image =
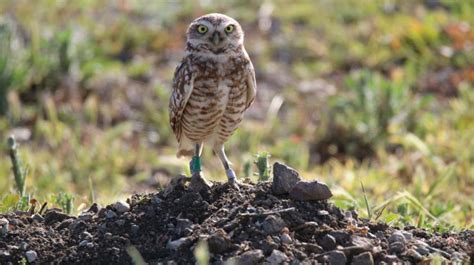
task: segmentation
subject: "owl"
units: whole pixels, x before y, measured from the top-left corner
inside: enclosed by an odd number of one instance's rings
[[[244,47],[244,33],[239,23],[231,17],[221,14],[214,13],[199,17],[190,24],[186,34],[187,38],[184,58],[175,70],[173,81],[173,88],[169,103],[169,115],[171,127],[179,144],[178,157],[187,156],[193,156],[190,165],[192,174],[191,183],[195,177],[201,179],[201,157],[203,144],[209,145],[221,161],[225,170],[229,183],[236,184],[236,176],[224,151],[224,144],[237,128],[243,118],[245,112],[252,104],[256,95],[256,82],[254,69],[251,61]]]

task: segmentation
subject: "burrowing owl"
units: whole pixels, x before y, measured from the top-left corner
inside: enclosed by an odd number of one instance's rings
[[[178,157],[194,155],[190,163],[193,176],[200,178],[201,164],[201,157],[203,143],[210,144],[224,166],[229,182],[235,183],[236,179],[235,173],[232,169],[224,151],[224,144],[235,130],[241,121],[245,111],[253,103],[256,93],[256,84],[254,68],[243,45],[244,39],[244,33],[238,22],[232,18],[222,14],[212,13],[196,19],[188,26],[185,56],[174,72],[173,89],[169,104],[170,123],[179,144]]]

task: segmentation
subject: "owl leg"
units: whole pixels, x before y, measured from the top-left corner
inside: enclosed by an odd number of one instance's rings
[[[212,184],[205,180],[201,175],[201,161],[202,147],[203,147],[202,143],[196,143],[195,146],[195,153],[190,163],[190,167],[192,175],[191,178],[191,182],[189,186],[190,189],[197,192],[206,191],[207,191],[211,188]]]
[[[230,183],[234,183],[238,180],[236,180],[236,175],[233,169],[231,168],[230,163],[230,162],[227,157],[224,150],[224,145],[214,146],[213,150],[217,156],[218,156],[222,163],[226,172],[226,174],[228,178],[228,182]]]
[[[196,143],[195,146],[195,150],[194,155],[191,161],[190,162],[190,170],[192,175],[196,174],[200,174],[201,170],[201,161],[202,147],[203,147],[202,143]]]

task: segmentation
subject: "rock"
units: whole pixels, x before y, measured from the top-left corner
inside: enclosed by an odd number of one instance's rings
[[[263,230],[268,234],[275,234],[280,233],[281,230],[287,226],[283,219],[280,217],[274,215],[270,215],[266,217],[262,224]]]
[[[265,260],[271,264],[281,264],[288,261],[288,257],[282,252],[278,250],[274,249],[272,252],[272,254]]]
[[[400,241],[395,241],[397,242],[390,243],[389,248],[389,253],[393,253],[398,254],[402,253],[405,249],[405,245],[404,243]]]
[[[413,239],[413,237],[412,233],[411,233],[407,231],[401,231],[402,234],[407,241],[408,239],[408,241]]]
[[[112,205],[112,209],[113,208],[119,213],[124,213],[130,211],[130,206],[127,202],[123,201],[118,201]]]
[[[174,178],[172,178],[170,182],[166,187],[164,191],[163,195],[165,198],[169,196],[173,191],[178,190],[184,190],[186,179],[187,181],[187,177],[183,175],[179,175],[178,177]]]
[[[347,261],[347,259],[344,253],[340,251],[334,250],[335,251],[331,251],[324,255],[326,256],[329,263],[329,264],[334,265],[345,265]]]
[[[166,248],[174,251],[178,251],[181,248],[190,244],[188,243],[191,243],[191,239],[188,237],[184,237],[173,241],[169,241],[167,244]]]
[[[287,194],[296,183],[301,180],[297,171],[283,164],[276,162],[273,166],[273,177],[272,190],[274,194]]]
[[[26,250],[25,256],[28,262],[32,263],[33,262],[37,259],[38,256],[36,252],[37,251],[31,250],[27,251]]]
[[[0,236],[4,237],[5,236],[8,234],[9,228],[9,221],[5,218],[0,218]]]
[[[237,260],[237,264],[242,265],[254,265],[259,263],[264,257],[262,250],[258,249],[257,250],[253,250],[247,251],[240,255]]]
[[[70,218],[71,219],[66,219],[64,220],[60,223],[56,225],[56,229],[59,230],[65,229],[66,228],[70,226],[74,221],[74,219]]]
[[[98,213],[101,208],[97,203],[93,203],[87,211],[87,212],[95,214]]]
[[[89,212],[85,212],[81,213],[78,217],[78,219],[85,221],[89,221],[93,219],[92,218],[94,214],[95,213]]]
[[[117,215],[114,211],[110,210],[107,210],[105,214],[105,217],[108,219],[112,219],[116,217],[117,217]]]
[[[331,231],[329,234],[335,238],[337,243],[337,244],[342,245],[346,245],[346,243],[351,241],[351,236],[348,232],[342,231]]]
[[[126,221],[122,219],[118,219],[120,220],[116,220],[115,223],[116,224],[119,226],[121,226],[125,225]]]
[[[286,233],[282,234],[280,237],[281,243],[287,245],[293,243],[293,241],[291,237]]]
[[[388,239],[389,243],[398,242],[403,242],[404,244],[405,240],[405,237],[401,231],[395,231]]]
[[[113,236],[110,232],[106,232],[104,235],[105,240],[111,240]]]
[[[189,219],[183,219],[177,218],[176,229],[176,233],[181,236],[186,229],[190,229],[193,225],[193,221],[192,223]]]
[[[324,251],[321,246],[317,245],[318,244],[308,243],[301,243],[296,246],[301,247],[303,247],[307,252],[319,254],[324,252]]]
[[[207,239],[208,246],[211,253],[215,253],[218,254],[227,252],[227,251],[233,247],[233,245],[231,241],[227,236],[226,232],[222,229],[219,229],[212,235]]]
[[[79,243],[79,247],[83,247],[87,245],[89,242],[88,240],[83,240]]]
[[[323,183],[316,181],[306,182],[308,181],[298,181],[292,188],[289,193],[291,197],[297,200],[309,201],[316,200],[326,200],[333,196],[327,185]]]
[[[327,234],[324,236],[319,240],[318,239],[318,244],[326,250],[328,251],[330,250],[334,250],[336,247],[336,239],[332,236],[329,234]]]
[[[39,214],[33,214],[32,217],[33,220],[39,222],[43,222],[44,220],[44,218]]]
[[[362,253],[353,257],[352,260],[351,264],[354,265],[373,265],[374,263],[373,258],[371,252],[366,252]]]
[[[53,224],[57,222],[61,222],[66,219],[71,218],[68,215],[57,211],[48,211],[45,215],[44,220],[47,225],[49,225]]]
[[[93,238],[93,235],[87,231],[84,231],[82,234],[82,236],[86,238],[91,239]]]
[[[423,260],[423,256],[418,253],[418,252],[413,249],[409,249],[406,251],[406,255],[412,258],[414,262],[419,262]]]
[[[140,228],[139,225],[133,224],[131,224],[131,230],[132,234],[136,234],[138,233]]]
[[[415,250],[421,255],[426,256],[430,254],[430,251],[426,247],[418,245]]]

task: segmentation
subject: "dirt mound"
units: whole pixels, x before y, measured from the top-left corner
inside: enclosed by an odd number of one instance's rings
[[[300,201],[292,199],[287,195],[274,195],[270,183],[260,183],[243,187],[239,191],[224,184],[217,184],[208,192],[192,192],[179,185],[174,189],[154,194],[136,195],[124,202],[120,202],[103,208],[94,205],[87,211],[76,217],[66,215],[56,210],[49,210],[42,216],[20,212],[0,215],[0,220],[8,220],[8,229],[4,229],[0,238],[0,264],[19,263],[23,259],[39,264],[48,263],[131,264],[132,260],[126,249],[133,244],[147,262],[154,263],[169,261],[180,264],[195,263],[193,251],[199,241],[207,241],[211,264],[221,264],[232,259],[239,264],[277,263],[309,264],[313,261],[335,264],[367,264],[385,262],[392,263],[398,261],[418,262],[430,259],[436,254],[443,259],[468,262],[473,259],[474,231],[466,231],[455,234],[431,234],[424,230],[409,227],[402,230],[380,223],[374,223],[358,218],[356,213],[343,211],[326,201]]]

